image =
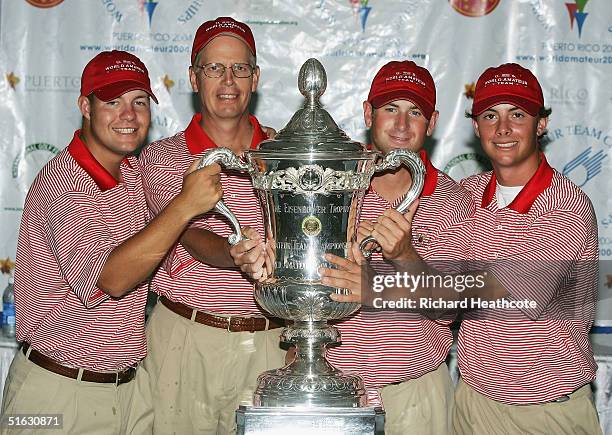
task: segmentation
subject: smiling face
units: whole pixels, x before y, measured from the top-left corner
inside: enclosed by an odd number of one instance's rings
[[[213,119],[237,119],[247,114],[252,92],[256,90],[259,77],[259,68],[256,67],[252,76],[247,78],[236,78],[231,69],[232,64],[245,63],[255,66],[255,59],[245,43],[238,38],[226,35],[222,35],[215,38],[202,49],[196,58],[195,65],[200,66],[212,63],[219,63],[226,66],[225,74],[218,78],[211,78],[206,76],[201,68],[190,67],[190,79],[193,90],[198,93],[202,108],[202,115]]]
[[[479,137],[484,151],[490,159],[495,172],[501,184],[508,186],[516,186],[525,185],[535,172],[539,164],[539,157],[538,136],[544,133],[548,122],[548,118],[533,117],[524,110],[511,104],[498,104],[484,111],[473,120],[473,124],[476,135]]]
[[[79,107],[84,118],[82,133],[87,146],[97,160],[107,169],[111,168],[126,156],[136,151],[145,141],[151,120],[149,95],[145,91],[139,90],[134,90],[125,93],[115,99],[105,102],[93,95],[89,97],[81,96],[78,101]]]
[[[386,153],[394,149],[407,149],[418,153],[423,147],[425,138],[433,133],[438,116],[438,112],[434,111],[430,120],[426,119],[421,110],[413,103],[407,100],[395,100],[376,109],[368,102],[363,102],[365,124],[370,130],[373,148],[378,151]]]

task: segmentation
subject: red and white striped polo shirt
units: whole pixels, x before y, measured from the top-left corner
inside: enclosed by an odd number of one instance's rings
[[[253,300],[253,283],[237,268],[218,268],[195,260],[179,242],[171,253],[152,281],[152,290],[172,300],[197,309],[226,314],[241,315],[262,314]],[[202,114],[196,114],[185,131],[146,146],[140,156],[144,182],[144,188],[152,214],[158,214],[181,190],[184,173],[192,162],[200,157],[207,150],[217,146],[201,127]],[[250,226],[264,236],[263,216],[259,200],[254,191],[250,175],[224,169],[221,178],[224,195],[223,200],[235,215],[242,226]],[[233,232],[231,225],[225,217],[211,210],[190,224],[199,228],[203,228],[223,237],[227,236]],[[254,116],[250,116],[250,121],[254,129],[252,144],[253,148],[267,137]]]
[[[461,325],[458,346],[458,362],[463,380],[475,390],[491,399],[510,404],[542,403],[570,393],[595,378],[596,365],[588,336],[594,317],[597,288],[598,245],[596,220],[591,202],[580,189],[548,165],[543,153],[537,171],[508,207],[499,209],[495,198],[496,178],[489,172],[467,178],[461,182],[473,195],[477,204],[473,225],[471,246],[467,254],[470,260],[490,261],[488,273],[493,273],[509,293],[509,300],[534,300],[538,307],[522,309],[482,309],[467,312]]]
[[[343,370],[356,372],[362,376],[367,387],[373,388],[417,378],[436,369],[446,358],[453,340],[449,326],[451,320],[432,320],[417,313],[403,313],[391,311],[361,311],[335,325],[341,331],[342,345],[328,350],[329,361]],[[474,207],[470,194],[445,174],[437,170],[422,150],[421,157],[426,167],[426,174],[424,188],[421,194],[419,207],[413,221],[412,232],[412,242],[420,256],[427,262],[437,259],[457,258],[460,254],[449,250],[456,244],[446,244],[441,242],[452,228],[459,225],[473,213]],[[386,209],[399,205],[401,198],[392,205],[371,188],[365,196],[360,218],[370,220],[380,217]],[[371,260],[379,266],[384,262],[381,254],[374,252]],[[388,269],[383,266],[375,269]],[[388,263],[390,269],[395,269]]]
[[[94,157],[80,139],[78,130],[69,146],[46,164],[35,179],[27,195],[18,240],[15,275],[15,289],[17,340],[30,343],[33,348],[64,365],[99,371],[111,371],[124,369],[140,361],[146,354],[144,320],[147,286],[143,283],[122,298],[111,298],[95,285],[109,255],[113,249],[145,226],[148,216],[138,161],[133,157],[125,158],[120,167],[122,180],[119,184]]]

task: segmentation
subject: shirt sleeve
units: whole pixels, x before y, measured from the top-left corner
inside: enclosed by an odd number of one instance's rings
[[[184,173],[182,169],[166,163],[157,154],[157,150],[148,152],[146,151],[141,155],[140,162],[143,180],[143,185],[148,206],[152,220],[157,215],[181,192]],[[177,242],[169,251],[162,262],[161,267],[171,276],[178,270],[183,270],[185,266],[195,261],[185,248]],[[197,218],[190,221],[189,228],[199,228],[212,231],[203,218]]]
[[[57,198],[48,207],[47,221],[45,227],[50,248],[57,261],[61,274],[68,285],[87,308],[92,308],[110,297],[96,286],[98,279],[110,253],[119,243],[115,240],[95,199],[81,192],[71,192]]]
[[[554,316],[559,320],[572,320],[583,317],[580,313],[590,312],[587,308],[593,303],[596,296],[597,280],[597,232],[594,216],[590,219],[573,212],[565,212],[553,211],[536,219],[520,244],[513,247],[509,255],[500,260],[491,263],[489,269],[507,291],[512,299],[518,301],[535,301],[535,307],[524,306],[520,310],[531,319],[536,320],[543,315]]]
[[[141,161],[143,184],[144,189],[148,206],[151,212],[152,216],[156,216],[181,192],[183,177],[183,173],[178,169],[171,166],[144,160],[146,161]]]

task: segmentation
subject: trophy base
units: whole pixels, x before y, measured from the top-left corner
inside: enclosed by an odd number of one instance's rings
[[[258,384],[253,396],[253,404],[257,407],[283,408],[304,407],[362,408],[367,406],[367,396],[363,382],[359,376],[341,373],[337,369],[321,375],[306,375],[292,371],[292,365],[284,368],[265,372],[258,377]]]
[[[236,412],[237,426],[237,435],[284,435],[288,433],[295,435],[327,434],[340,435],[384,435],[384,422],[385,414],[382,408],[371,406],[359,408],[333,407],[315,407],[311,408],[305,407],[282,408],[274,407],[258,407],[241,405]]]

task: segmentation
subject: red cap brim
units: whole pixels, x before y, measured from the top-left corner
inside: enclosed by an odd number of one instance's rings
[[[417,94],[405,89],[396,90],[378,95],[372,98],[370,102],[374,108],[379,108],[393,101],[400,100],[407,100],[413,102],[423,113],[426,119],[430,119],[435,109],[429,104],[422,97]]]
[[[526,111],[530,115],[534,117],[538,115],[542,107],[542,104],[514,95],[509,95],[497,94],[473,103],[472,110],[472,116],[478,116],[486,110],[498,104],[512,104]]]
[[[141,82],[133,81],[123,81],[121,82],[113,83],[94,90],[93,92],[101,101],[109,101],[119,97],[125,93],[134,90],[142,90],[149,94],[154,101],[158,104],[158,101],[151,89]]]

